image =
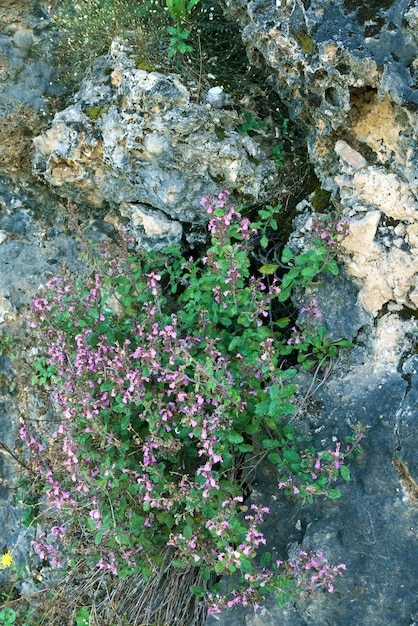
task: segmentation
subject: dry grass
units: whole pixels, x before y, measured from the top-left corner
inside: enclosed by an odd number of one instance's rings
[[[172,550],[167,550],[161,568],[154,576],[146,581],[140,573],[120,579],[102,570],[93,570],[84,575],[72,574],[58,587],[48,600],[44,596],[41,600],[43,620],[38,623],[56,626],[73,626],[77,609],[84,606],[89,611],[90,617],[89,626],[202,626],[205,622],[205,611],[199,602],[198,596],[191,591],[192,586],[205,586],[197,568],[181,569],[172,566]]]

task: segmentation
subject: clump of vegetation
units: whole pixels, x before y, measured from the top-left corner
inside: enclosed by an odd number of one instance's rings
[[[269,507],[245,503],[245,468],[262,459],[276,467],[278,490],[310,501],[316,496],[340,497],[332,482],[351,478],[343,459],[357,450],[362,436],[360,427],[346,443],[335,442],[318,451],[298,434],[291,420],[296,410],[295,368],[285,365],[300,342],[289,340],[289,320],[276,315],[275,304],[290,297],[289,285],[311,285],[322,271],[333,271],[332,261],[303,265],[291,279],[254,275],[251,264],[252,241],[260,235],[268,240],[268,228],[275,225],[276,206],[264,209],[253,223],[229,202],[229,194],[225,189],[216,196],[201,199],[210,219],[208,226],[211,242],[203,258],[184,257],[178,246],[161,251],[134,253],[126,236],[118,247],[108,242],[97,250],[86,244],[86,258],[92,269],[90,282],[65,274],[49,281],[47,292],[34,299],[31,324],[35,332],[40,332],[47,349],[47,360],[37,360],[35,381],[48,386],[57,412],[57,421],[46,428],[25,422],[19,433],[30,451],[31,467],[44,494],[44,528],[32,543],[41,562],[63,572],[66,581],[71,570],[84,579],[139,579],[143,590],[135,595],[148,606],[160,591],[161,571],[165,571],[165,585],[187,574],[194,604],[185,598],[189,610],[213,613],[238,604],[258,606],[267,593],[274,593],[282,605],[296,594],[333,592],[335,580],[345,566],[327,564],[323,555],[301,552],[298,559],[284,563],[263,550],[266,542],[262,529]],[[151,615],[148,623],[175,623],[171,603],[166,614]],[[318,361],[327,354],[326,338],[320,335]],[[228,592],[223,594],[215,579],[232,579]],[[72,594],[73,610],[80,610],[81,594]],[[109,602],[93,610],[109,614]]]
[[[55,36],[58,49],[58,60],[64,75],[64,79],[71,85],[77,85],[83,77],[86,70],[94,61],[97,57],[107,52],[113,39],[118,37],[125,38],[134,46],[141,50],[161,45],[157,42],[166,26],[166,16],[159,3],[151,1],[126,2],[125,0],[80,0],[75,3],[70,0],[62,0],[53,17],[57,30]],[[153,29],[146,29],[146,38],[143,31],[150,19],[153,19]]]

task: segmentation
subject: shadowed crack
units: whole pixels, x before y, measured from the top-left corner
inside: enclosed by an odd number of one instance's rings
[[[418,508],[418,485],[410,474],[407,467],[395,454],[392,458],[392,462],[394,466],[397,470],[402,487],[407,498],[409,505],[415,508]]]

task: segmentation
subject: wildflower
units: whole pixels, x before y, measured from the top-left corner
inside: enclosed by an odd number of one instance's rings
[[[1,566],[7,568],[11,566],[12,565],[14,560],[12,555],[10,551],[7,551],[7,552],[3,554],[0,560]]]

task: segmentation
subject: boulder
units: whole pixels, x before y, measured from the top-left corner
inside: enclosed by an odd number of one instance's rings
[[[271,187],[276,178],[276,169],[252,138],[235,130],[237,119],[233,112],[193,101],[189,92],[177,76],[136,69],[134,57],[122,43],[117,41],[112,44],[109,54],[99,59],[90,75],[86,77],[72,105],[55,115],[50,128],[34,140],[33,171],[60,195],[83,205],[120,207],[139,237],[157,237],[160,230],[164,242],[179,240],[182,223],[201,224],[207,221],[206,213],[199,203],[203,196],[226,188],[241,202],[248,205],[267,198]],[[161,215],[161,224],[156,226],[157,215]]]
[[[347,271],[361,288],[359,297],[365,310],[375,316],[387,305],[391,310],[418,309],[415,240],[418,215],[418,90],[417,37],[418,3],[389,0],[376,3],[363,0],[279,0],[272,4],[256,0],[247,3],[228,0],[228,10],[240,22],[250,60],[254,63],[269,66],[277,92],[288,107],[290,116],[305,126],[310,157],[322,186],[342,202],[343,218],[350,220],[352,234],[347,240],[345,262]]]

